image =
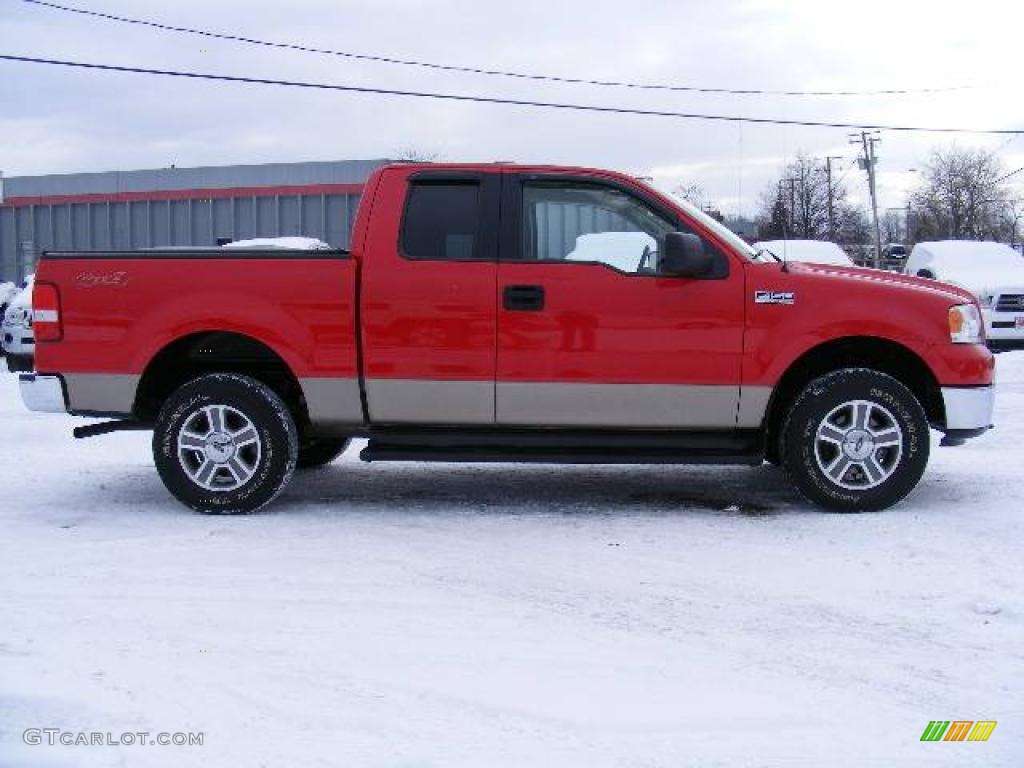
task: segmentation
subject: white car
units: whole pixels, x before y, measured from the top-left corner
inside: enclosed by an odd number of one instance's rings
[[[2,345],[7,358],[7,366],[12,372],[32,371],[34,362],[34,336],[32,328],[32,289],[35,275],[30,275],[24,282],[20,291],[10,302],[3,316],[2,329]]]
[[[906,274],[953,283],[972,292],[976,296],[981,307],[989,346],[995,349],[1024,348],[1024,260],[1018,252],[1009,246],[994,242],[958,241],[919,242],[912,251],[904,270]]]
[[[758,250],[764,250],[784,261],[804,262],[836,266],[851,267],[855,266],[851,258],[835,243],[827,241],[809,240],[772,240],[753,243],[753,247]]]

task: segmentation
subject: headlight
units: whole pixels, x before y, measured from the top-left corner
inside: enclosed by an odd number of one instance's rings
[[[948,322],[951,341],[955,343],[981,343],[984,339],[984,328],[979,311],[974,304],[964,304],[951,307],[948,311]]]

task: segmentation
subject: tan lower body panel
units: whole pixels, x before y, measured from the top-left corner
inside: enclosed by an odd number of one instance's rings
[[[458,381],[379,379],[367,379],[365,383],[370,422],[381,424],[488,425],[494,425],[495,384],[491,381]]]
[[[604,428],[678,428],[703,429],[757,428],[761,424],[771,391],[768,387],[743,388],[733,385],[603,384],[547,382],[487,382],[376,379],[365,382],[371,423],[389,423]]]
[[[498,382],[374,379],[365,381],[371,423],[386,423],[613,428],[756,428],[761,425],[772,391],[770,387],[743,387],[727,385],[599,384],[536,382]],[[129,415],[132,411],[140,376],[124,374],[64,373],[70,411]],[[300,382],[312,423],[328,426],[354,426],[364,423],[358,380],[354,378],[301,378]]]
[[[735,427],[739,390],[738,386],[669,385],[663,384],[608,384],[500,382],[497,386],[497,424],[502,425],[609,428],[696,428],[721,429]]]
[[[137,375],[94,373],[69,373],[63,375],[68,397],[69,410],[75,412],[90,412],[129,415],[132,411],[139,382],[141,377]]]
[[[358,378],[300,378],[299,382],[306,402],[310,420],[314,425],[333,426],[350,426],[361,425],[364,420]]]
[[[67,390],[70,411],[121,414],[131,414],[141,376],[136,375],[84,373],[69,373],[63,375]],[[300,382],[313,423],[351,425],[360,425],[363,421],[358,379],[352,378],[302,378]]]
[[[736,427],[741,428],[757,428],[762,425],[773,390],[773,387],[759,386],[743,386],[741,390]]]

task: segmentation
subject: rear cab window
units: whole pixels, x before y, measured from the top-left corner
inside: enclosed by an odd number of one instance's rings
[[[427,181],[412,181],[409,188],[401,234],[401,252],[404,257],[413,260],[440,260],[459,261],[481,259],[480,230],[481,186],[478,181]]]

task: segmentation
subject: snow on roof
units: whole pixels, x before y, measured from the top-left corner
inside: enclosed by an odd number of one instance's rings
[[[929,254],[934,260],[947,261],[957,263],[965,261],[983,261],[987,263],[1018,263],[1022,261],[1021,255],[1009,246],[1001,243],[988,241],[969,241],[948,240],[944,241],[920,242],[914,246],[913,253]]]
[[[770,241],[761,241],[754,244],[755,249],[765,249],[782,260],[845,266],[852,266],[853,262],[845,252],[835,243],[827,241],[807,240],[774,240]]]
[[[925,269],[936,279],[955,283],[977,293],[995,289],[1024,286],[1024,260],[1018,252],[1006,245],[994,242],[964,241],[946,240],[948,241],[923,242],[916,244],[907,261],[905,270],[907,274],[914,275]]]
[[[259,238],[235,241],[224,245],[223,248],[257,249],[320,250],[331,250],[330,245],[318,239],[314,238],[293,236],[293,237]]]

